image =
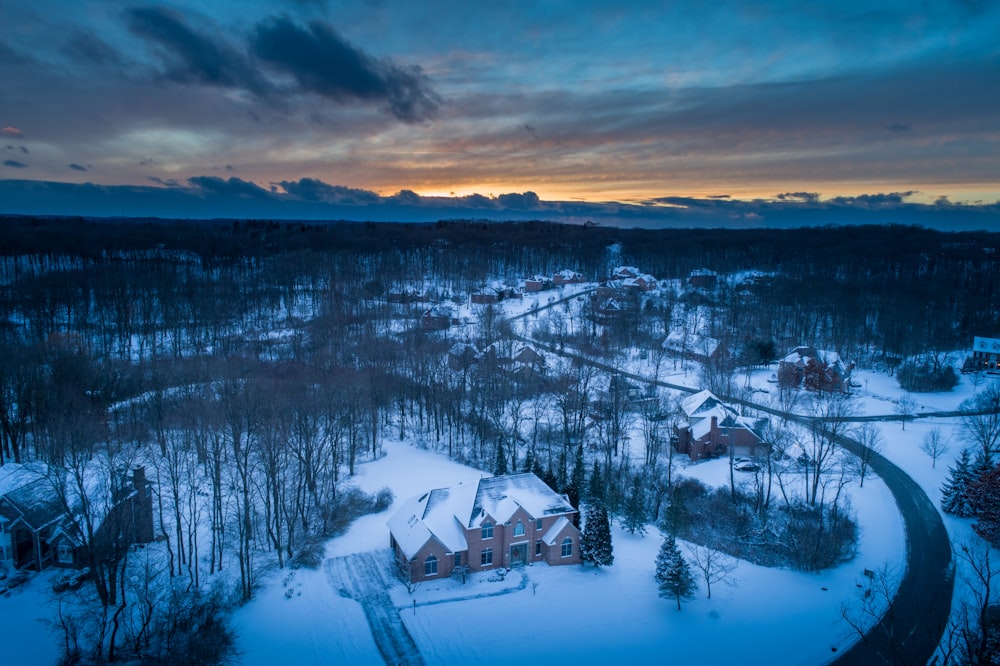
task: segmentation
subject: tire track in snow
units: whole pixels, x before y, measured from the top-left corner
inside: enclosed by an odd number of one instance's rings
[[[425,662],[411,635],[403,624],[398,611],[394,606],[388,593],[388,563],[384,553],[360,553],[325,560],[324,566],[328,581],[332,588],[342,596],[354,599],[361,605],[375,643],[387,665],[394,666],[401,664],[423,666]]]

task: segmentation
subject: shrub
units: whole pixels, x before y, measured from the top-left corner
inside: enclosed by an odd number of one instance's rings
[[[953,367],[949,365],[936,366],[927,362],[919,362],[907,361],[897,371],[897,379],[902,388],[911,392],[938,392],[951,390],[958,384],[958,377]]]

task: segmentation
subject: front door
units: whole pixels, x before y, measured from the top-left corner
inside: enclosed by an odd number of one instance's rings
[[[519,544],[511,546],[510,553],[510,567],[525,565],[527,562],[527,554],[528,544]]]

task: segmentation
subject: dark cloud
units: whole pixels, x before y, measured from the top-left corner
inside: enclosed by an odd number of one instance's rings
[[[88,171],[88,168],[82,165],[76,163],[72,163],[68,165],[68,168],[78,171]]]
[[[811,203],[819,202],[820,193],[810,192],[792,192],[790,193],[786,193],[778,194],[776,198],[782,201],[799,201]]]
[[[9,159],[4,161],[4,166],[20,169],[28,168],[29,166],[28,164],[15,160]]]
[[[540,201],[536,210],[517,210],[498,205],[502,197],[509,202],[511,194],[489,199],[476,194],[469,197],[422,197],[407,189],[389,197],[378,197],[370,204],[360,205],[307,199],[278,191],[272,193],[248,181],[207,177],[192,178],[186,183],[162,188],[171,181],[150,180],[158,184],[144,187],[61,183],[33,180],[0,179],[1,213],[213,218],[217,217],[290,219],[427,222],[448,219],[524,220],[537,219],[583,224],[587,220],[610,226],[659,228],[670,227],[706,227],[729,228],[764,227],[780,228],[825,225],[883,224],[888,221],[950,230],[977,229],[1000,231],[1000,203],[972,205],[940,201],[928,205],[905,203],[906,193],[867,194],[806,204],[800,200],[729,200],[685,198],[666,198],[662,200],[683,201],[690,205],[640,205],[554,201]],[[319,192],[343,192],[351,189],[308,180],[305,185]],[[303,181],[289,183],[293,189]]]
[[[0,64],[19,65],[28,64],[33,62],[33,59],[16,51],[3,41],[0,41]]]
[[[188,178],[188,183],[201,190],[208,192],[242,198],[270,198],[271,196],[268,191],[249,181],[234,177],[227,179],[211,176],[201,176]]]
[[[379,203],[380,199],[379,195],[371,191],[328,184],[316,179],[303,178],[298,181],[282,181],[278,183],[289,195],[305,201],[318,201],[350,205],[369,205]]]
[[[865,208],[882,208],[900,206],[905,198],[917,193],[913,191],[905,191],[907,192],[889,193],[866,194],[850,197],[841,196],[830,199],[831,204],[838,205],[855,206]]]
[[[175,179],[163,179],[158,177],[152,176],[147,176],[147,180],[166,187],[182,187],[181,183]]]
[[[540,200],[536,193],[528,191],[520,194],[516,193],[502,194],[497,197],[498,204],[503,208],[518,210],[532,210],[540,208]]]
[[[187,25],[177,13],[163,8],[133,8],[126,11],[126,20],[129,28],[136,34],[157,44],[167,63],[167,77],[175,81],[185,83],[197,83],[230,88],[242,88],[257,93],[264,92],[264,82],[250,64],[248,58],[226,42],[220,34],[209,35],[198,32]]]
[[[911,125],[907,123],[902,123],[897,122],[887,125],[885,129],[891,132],[903,133],[911,131]]]
[[[92,32],[80,29],[74,32],[62,49],[65,54],[76,60],[82,59],[98,65],[115,64],[121,62],[122,58],[118,51]]]
[[[314,20],[306,29],[285,18],[276,18],[258,25],[251,44],[254,55],[294,79],[302,91],[311,92],[336,101],[357,100],[385,104],[395,117],[406,122],[418,122],[434,117],[441,100],[419,67],[402,67],[387,59],[377,59],[347,41],[327,24]]]
[[[386,201],[393,204],[398,204],[408,206],[421,206],[424,202],[424,198],[412,191],[407,189],[404,189],[392,196],[387,198]]]
[[[29,154],[29,149],[25,146],[20,146],[19,149],[21,153],[26,155]]]

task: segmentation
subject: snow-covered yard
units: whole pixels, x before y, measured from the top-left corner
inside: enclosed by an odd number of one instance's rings
[[[678,613],[670,600],[659,599],[653,579],[654,562],[661,540],[655,529],[641,537],[614,528],[615,564],[609,568],[532,566],[526,569],[527,583],[518,591],[495,596],[498,584],[483,580],[485,573],[464,586],[455,580],[419,586],[411,598],[400,583],[392,591],[392,598],[428,664],[465,662],[500,663],[521,649],[533,657],[560,656],[591,663],[613,658],[634,663],[660,663],[665,653],[680,661],[758,663],[754,655],[771,664],[813,664],[825,661],[850,644],[854,637],[840,619],[840,604],[854,599],[863,568],[903,561],[905,541],[899,516],[885,486],[875,479],[851,491],[862,530],[862,543],[857,559],[820,575],[739,564],[736,586],[714,585],[712,599],[705,599],[703,590]],[[245,664],[273,663],[277,658],[302,663],[378,663],[382,662],[358,602],[345,598],[331,586],[323,571],[298,570],[290,580],[286,571],[276,573],[265,591],[235,615]],[[346,534],[328,543],[327,557],[388,548],[387,519],[403,499],[432,488],[477,480],[481,473],[426,450],[398,442],[386,444],[387,457],[361,467],[360,485],[370,491],[387,484],[396,491],[397,501],[388,511],[359,519]],[[719,486],[728,472],[724,460],[690,467],[684,471]]]

